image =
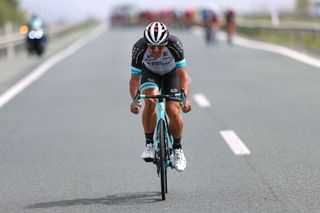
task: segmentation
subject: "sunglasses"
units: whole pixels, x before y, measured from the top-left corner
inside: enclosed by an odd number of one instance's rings
[[[151,48],[149,49],[154,50],[156,48],[160,49],[161,50],[165,48],[166,44],[157,45],[149,44],[148,43],[148,48]]]

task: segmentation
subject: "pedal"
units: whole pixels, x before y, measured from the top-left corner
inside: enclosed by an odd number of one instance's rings
[[[172,162],[170,160],[169,165],[171,168],[172,170],[174,167],[174,166]]]
[[[152,158],[143,158],[144,161],[150,163],[148,162],[153,162],[155,160]]]

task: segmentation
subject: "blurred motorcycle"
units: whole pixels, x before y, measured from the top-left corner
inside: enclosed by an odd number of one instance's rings
[[[27,43],[27,47],[29,55],[37,54],[38,56],[42,56],[45,50],[46,44],[47,39],[43,28],[34,28],[30,29],[27,35],[26,41]]]

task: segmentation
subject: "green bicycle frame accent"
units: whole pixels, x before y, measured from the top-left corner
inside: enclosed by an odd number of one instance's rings
[[[143,99],[149,98],[153,98],[158,99],[158,101],[156,105],[157,111],[157,120],[155,129],[154,142],[153,147],[154,145],[154,150],[158,150],[159,144],[159,134],[158,136],[159,128],[159,124],[161,120],[163,120],[165,125],[165,138],[167,139],[168,143],[168,149],[172,151],[173,142],[173,138],[168,129],[168,123],[165,104],[165,99],[168,98],[178,98],[182,103],[184,107],[186,103],[186,97],[183,89],[179,92],[167,95],[162,94],[158,95],[150,95],[140,94],[140,91],[138,91],[136,96],[134,100],[134,103],[135,107],[138,107],[138,100]],[[170,162],[173,163],[173,155],[174,154],[170,153],[169,160],[167,160],[166,165],[167,167],[171,166],[172,168],[172,163],[170,166]]]
[[[173,142],[173,138],[171,134],[169,134],[168,125],[166,117],[165,102],[163,101],[159,101],[157,104],[157,120],[154,139],[154,149],[157,150],[159,145],[159,139],[158,141],[159,135],[158,137],[159,127],[158,123],[159,125],[160,120],[163,120],[165,124],[165,131],[166,135],[165,136],[168,142],[168,147],[170,151],[172,148]],[[170,159],[169,163],[167,160],[166,166],[168,167],[170,166],[170,162],[171,161],[173,156],[169,156],[170,158]]]
[[[174,160],[172,148],[173,146],[173,138],[169,131],[168,126],[168,122],[166,111],[166,106],[165,102],[167,98],[177,98],[182,102],[182,106],[186,106],[186,96],[182,88],[181,91],[176,93],[168,94],[162,94],[162,92],[158,95],[150,95],[140,94],[139,90],[134,98],[134,107],[137,108],[139,107],[139,100],[148,98],[157,99],[158,101],[156,105],[157,111],[156,110],[157,120],[155,130],[154,141],[153,145],[155,152],[155,156],[154,163],[157,167],[157,173],[160,178],[161,186],[161,190],[162,200],[165,200],[165,196],[168,192],[167,183],[167,167],[174,168]],[[163,144],[159,142],[160,139],[163,140]],[[162,134],[164,130],[164,136]]]

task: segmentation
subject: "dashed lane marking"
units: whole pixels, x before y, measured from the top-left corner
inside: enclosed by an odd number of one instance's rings
[[[223,130],[225,131],[220,131],[220,133],[230,148],[234,153],[236,155],[249,155],[250,153],[249,149],[246,146],[237,135],[233,130]]]
[[[211,106],[209,105],[211,105],[209,101],[205,96],[206,95],[200,94],[194,94],[193,97],[193,99],[197,102],[200,107],[207,108]]]

